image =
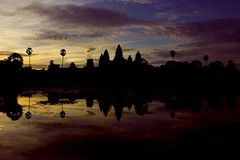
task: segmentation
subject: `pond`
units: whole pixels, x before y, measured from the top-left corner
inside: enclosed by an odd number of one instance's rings
[[[237,150],[234,145],[239,143],[240,127],[240,97],[210,97],[190,98],[166,95],[151,96],[137,95],[132,92],[124,92],[112,94],[99,92],[89,93],[85,94],[81,91],[73,91],[65,90],[63,91],[39,91],[20,93],[12,97],[8,95],[0,98],[0,104],[1,108],[0,117],[0,153],[1,159],[15,159],[19,160],[32,159],[126,159],[127,156],[132,156],[136,158],[150,158],[157,157],[158,160],[163,154],[174,153],[185,153],[192,152],[211,153],[215,151],[233,151]]]

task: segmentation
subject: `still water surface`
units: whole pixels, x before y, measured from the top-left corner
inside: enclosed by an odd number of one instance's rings
[[[240,114],[240,100],[237,96],[234,108],[227,106],[227,99],[223,97],[222,100],[223,106],[219,108],[211,107],[209,101],[205,99],[200,100],[200,109],[196,110],[189,108],[169,108],[166,102],[158,98],[147,101],[143,101],[137,98],[133,98],[129,101],[123,98],[118,99],[102,100],[92,98],[84,99],[79,99],[75,97],[71,99],[61,96],[51,96],[42,92],[36,92],[30,96],[18,94],[16,101],[22,109],[22,114],[18,120],[12,120],[4,110],[0,113],[0,151],[1,159],[18,159],[22,160],[29,159],[102,159],[99,157],[104,157],[104,159],[124,159],[126,155],[133,156],[137,158],[143,157],[160,156],[159,153],[192,152],[202,152],[202,147],[206,152],[215,149],[224,150],[234,143],[239,142]],[[32,114],[26,116],[27,111]],[[4,96],[1,100],[4,104]]]

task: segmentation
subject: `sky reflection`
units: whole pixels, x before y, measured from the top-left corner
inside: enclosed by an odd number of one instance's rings
[[[100,112],[98,101],[94,99],[92,107],[87,107],[85,99],[78,99],[72,104],[56,104],[52,105],[48,104],[44,105],[40,102],[49,100],[39,92],[38,94],[33,94],[30,100],[30,111],[32,115],[31,119],[27,119],[24,114],[28,112],[28,97],[24,97],[18,96],[18,102],[23,108],[23,113],[21,118],[17,121],[13,121],[4,113],[0,113],[0,134],[1,146],[0,155],[5,159],[13,158],[18,159],[64,159],[79,158],[94,159],[99,156],[102,156],[108,153],[110,159],[114,156],[121,147],[129,148],[128,154],[135,154],[142,150],[139,156],[144,154],[143,147],[147,154],[151,149],[157,152],[168,152],[172,149],[175,152],[177,144],[185,146],[189,143],[186,138],[184,133],[193,133],[187,130],[201,130],[197,135],[219,125],[231,124],[235,124],[239,122],[239,116],[240,111],[238,107],[232,109],[225,107],[220,110],[216,110],[209,108],[208,113],[203,110],[199,112],[195,112],[189,109],[184,109],[176,110],[176,118],[170,118],[171,110],[166,108],[166,104],[160,101],[153,101],[148,104],[148,111],[143,115],[137,115],[133,107],[130,111],[127,107],[123,107],[123,112],[120,122],[116,118],[114,108],[112,106],[106,118],[101,110]],[[62,105],[66,114],[66,118],[60,118],[59,114],[62,110]],[[109,152],[103,153],[102,145],[106,145]],[[93,154],[87,155],[90,151],[97,154]],[[124,158],[121,154],[117,159]],[[240,104],[239,98],[237,98],[237,104]],[[110,147],[114,144],[116,150]],[[201,105],[208,105],[205,101]]]

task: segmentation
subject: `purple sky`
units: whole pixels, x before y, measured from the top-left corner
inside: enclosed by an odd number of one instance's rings
[[[0,14],[1,22],[0,26],[1,34],[0,58],[3,59],[11,53],[16,52],[26,55],[25,51],[27,47],[32,47],[34,52],[32,59],[33,66],[38,67],[46,67],[52,58],[58,64],[61,60],[60,51],[63,47],[67,50],[67,54],[65,58],[65,66],[68,66],[71,62],[75,62],[79,67],[85,65],[86,59],[90,57],[97,63],[100,54],[107,48],[110,53],[110,58],[113,58],[117,44],[120,44],[124,50],[124,56],[133,55],[139,50],[145,59],[147,59],[151,64],[158,65],[165,63],[169,58],[169,51],[174,49],[177,53],[175,59],[183,61],[190,61],[195,59],[202,60],[203,54],[208,54],[210,61],[220,60],[225,63],[230,59],[234,60],[236,63],[240,63],[240,14],[239,10],[240,0],[152,0],[44,0],[40,1],[34,0],[22,0],[20,4],[17,0],[11,0],[0,4],[1,8]],[[27,57],[23,56],[26,64],[28,62]]]

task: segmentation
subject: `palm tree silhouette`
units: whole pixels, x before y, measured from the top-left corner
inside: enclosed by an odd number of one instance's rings
[[[203,60],[204,58],[205,64],[206,67],[207,63],[207,62],[209,58],[208,55],[204,55]]]
[[[30,119],[32,117],[32,113],[30,111],[31,104],[30,101],[31,98],[33,93],[29,91],[28,92],[24,92],[20,94],[21,96],[28,97],[28,110],[25,115],[27,119]]]
[[[62,57],[62,69],[63,67],[64,56],[66,55],[66,50],[65,49],[61,49],[60,53]]]
[[[29,99],[28,103],[29,101],[28,106],[28,111],[25,115],[27,119],[30,119],[32,117],[32,113],[30,111],[30,106],[31,108],[30,103],[30,99],[31,95],[29,93],[28,98]]]
[[[176,53],[173,49],[171,52],[170,50],[170,55],[172,58],[173,61],[174,59],[174,57]]]
[[[63,103],[62,105],[62,111],[60,113],[60,118],[65,118],[65,111],[63,109]]]
[[[30,55],[31,55],[33,51],[32,48],[27,48],[26,53],[28,54],[29,58],[29,68],[30,66]]]

